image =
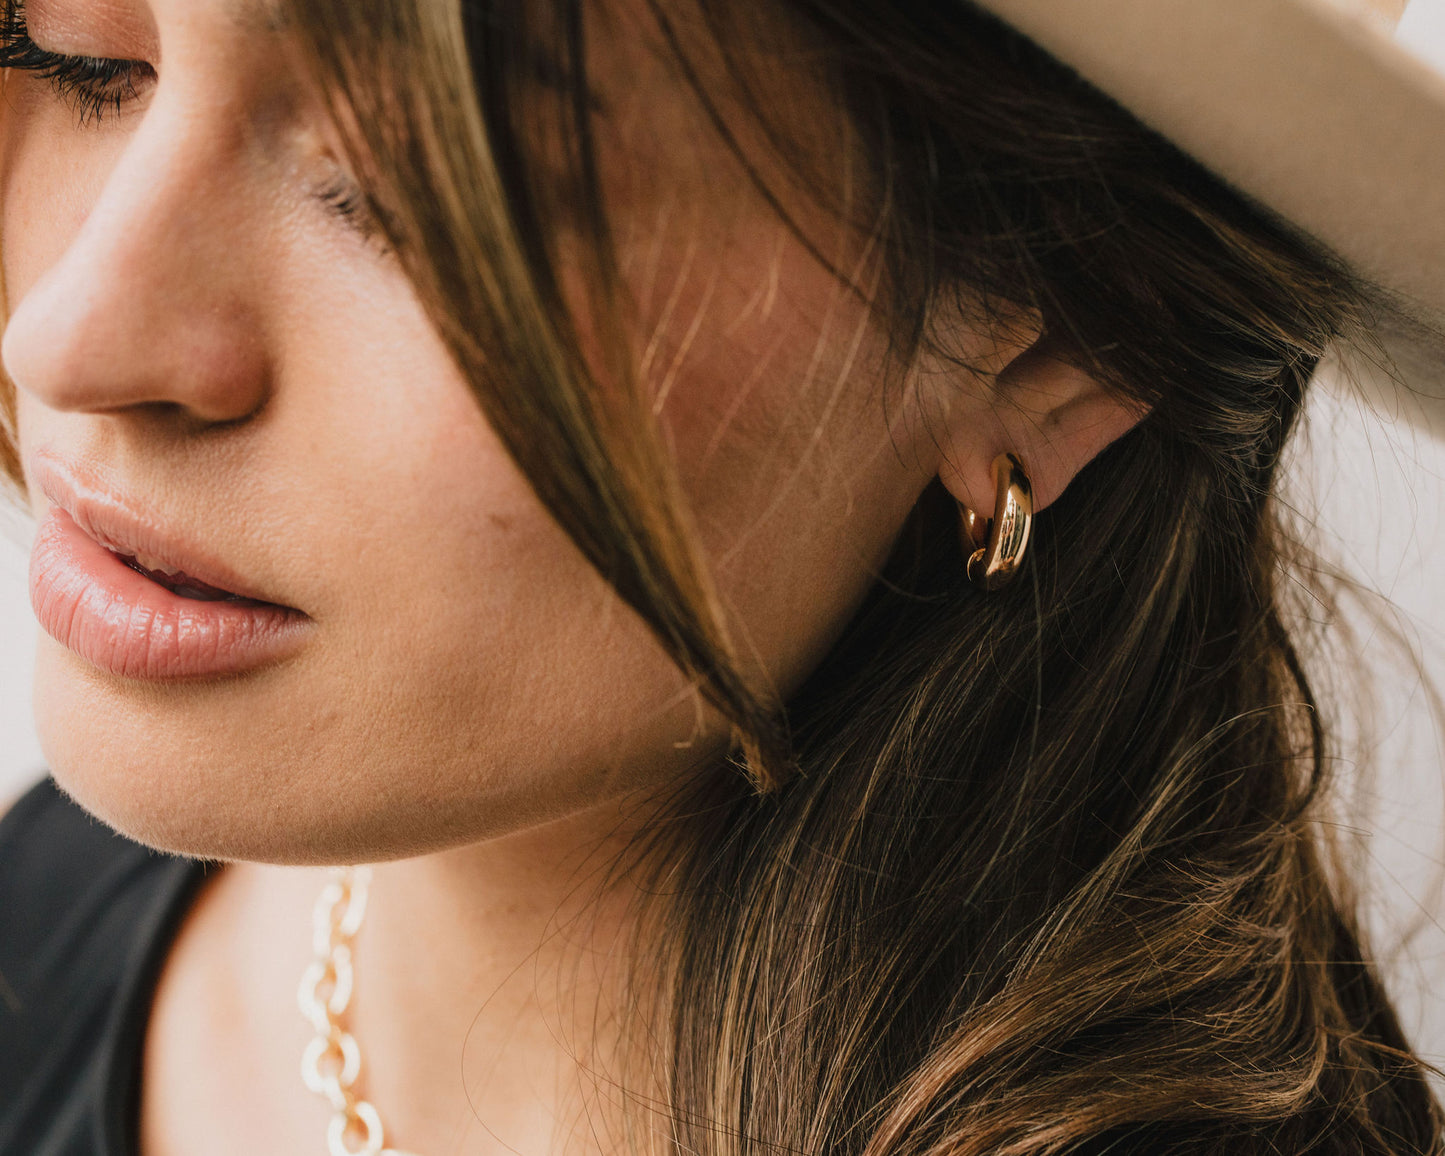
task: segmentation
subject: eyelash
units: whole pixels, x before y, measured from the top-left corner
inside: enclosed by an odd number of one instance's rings
[[[369,199],[363,189],[347,174],[340,173],[314,194],[337,216],[364,233],[369,234],[376,230],[376,221]]]
[[[49,81],[55,93],[75,108],[81,125],[101,121],[107,113],[119,113],[124,106],[141,95],[141,86],[155,78],[154,70],[144,62],[57,54],[39,48],[29,37],[25,23],[23,4],[11,3],[0,21],[0,68],[30,72]]]
[[[366,241],[375,246],[383,253],[390,253],[390,245],[387,239],[383,211],[361,185],[345,170],[339,167],[331,179],[314,193],[330,213]]]

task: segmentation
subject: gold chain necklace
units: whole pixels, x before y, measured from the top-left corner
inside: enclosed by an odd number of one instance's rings
[[[371,1103],[356,1096],[353,1089],[362,1068],[359,1045],[343,1024],[353,991],[352,943],[364,918],[371,875],[370,867],[333,868],[332,877],[319,895],[313,913],[313,960],[303,975],[298,992],[298,1005],[317,1033],[303,1053],[300,1071],[307,1088],[326,1099],[334,1110],[327,1132],[329,1156],[410,1156],[405,1152],[384,1147],[384,1131],[378,1112]]]

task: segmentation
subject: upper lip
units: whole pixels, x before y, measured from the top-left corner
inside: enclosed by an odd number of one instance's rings
[[[148,569],[184,574],[192,579],[246,599],[282,605],[220,561],[189,543],[182,544],[134,508],[128,501],[85,478],[56,456],[40,451],[31,456],[30,475],[51,504],[67,513],[81,531],[112,553],[135,560]]]

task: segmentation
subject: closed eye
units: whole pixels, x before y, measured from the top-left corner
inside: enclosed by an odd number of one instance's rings
[[[28,72],[49,81],[54,93],[74,109],[81,125],[98,122],[108,115],[118,113],[127,105],[140,98],[156,79],[155,69],[147,62],[61,54],[48,51],[35,44],[28,34],[22,4],[10,4],[0,23],[0,69]]]

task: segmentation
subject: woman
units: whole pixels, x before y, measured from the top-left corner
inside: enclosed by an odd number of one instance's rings
[[[36,710],[55,779],[19,802],[0,831],[6,998],[0,1145],[5,1153],[372,1152],[445,1152],[1414,1153],[1439,1151],[1439,1109],[1367,957],[1317,812],[1329,748],[1291,637],[1274,471],[1318,358],[1369,320],[1371,294],[1340,260],[1188,158],[1003,22],[963,4],[424,3],[419,0],[9,0],[4,38],[4,366],[15,387],[11,470],[39,517],[31,590],[43,628]]]

